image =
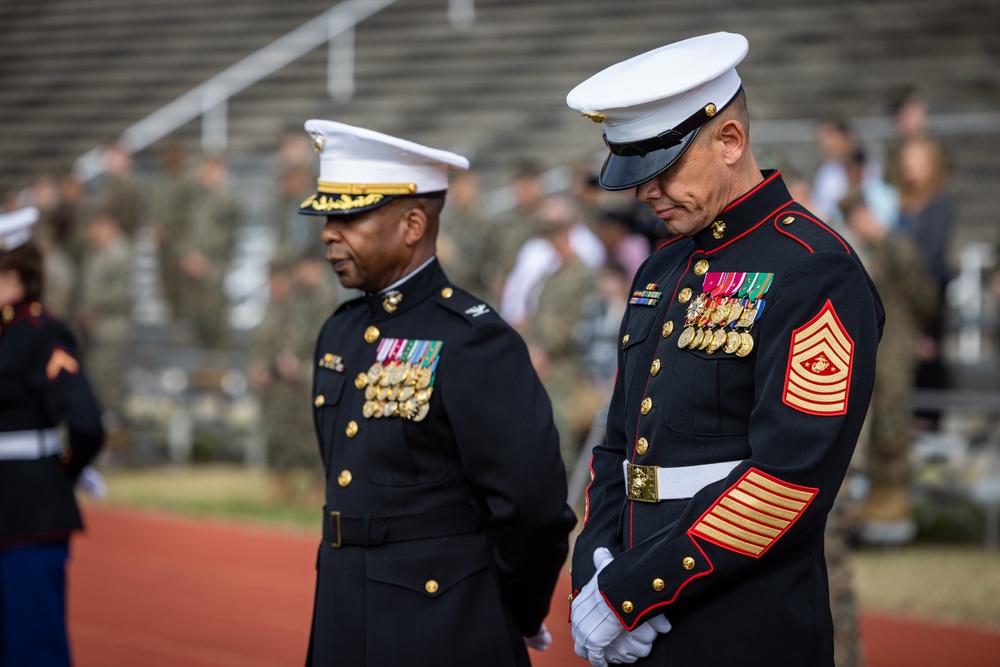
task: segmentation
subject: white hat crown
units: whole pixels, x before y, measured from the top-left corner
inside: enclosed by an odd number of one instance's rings
[[[39,220],[39,212],[36,207],[30,206],[6,213],[0,213],[0,252],[12,250],[26,244],[31,238],[31,227]]]

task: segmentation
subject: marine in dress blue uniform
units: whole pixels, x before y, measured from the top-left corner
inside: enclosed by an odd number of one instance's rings
[[[73,335],[41,304],[42,258],[37,246],[30,240],[30,227],[37,219],[37,210],[29,208],[0,216],[0,667],[62,667],[71,664],[65,624],[65,571],[70,533],[82,529],[82,520],[74,495],[74,481],[97,453],[103,441],[99,407],[78,359]],[[69,437],[65,447],[57,429],[63,424]]]
[[[341,305],[322,327],[315,350],[313,402],[316,429],[327,480],[323,540],[319,548],[317,586],[309,654],[309,665],[529,665],[526,644],[544,649],[550,639],[543,623],[576,519],[566,503],[566,485],[550,403],[530,363],[524,341],[485,303],[450,283],[434,256],[434,240],[449,169],[468,167],[463,157],[363,129],[326,121],[310,121],[305,125],[322,157],[318,192],[303,203],[300,212],[328,217],[322,235],[328,259],[344,286],[363,290],[363,296]]]
[[[576,651],[595,665],[636,662],[659,665],[833,665],[833,632],[823,551],[824,524],[847,469],[870,399],[883,312],[877,293],[851,246],[808,210],[792,200],[778,172],[759,170],[749,149],[746,98],[735,67],[749,50],[741,35],[717,33],[669,45],[614,66],[585,81],[568,95],[567,104],[602,124],[610,153],[599,180],[610,190],[636,188],[636,198],[649,204],[674,235],[638,271],[620,333],[619,372],[609,410],[606,444],[594,448],[586,523],[575,545],[572,570],[574,592],[571,613]]]

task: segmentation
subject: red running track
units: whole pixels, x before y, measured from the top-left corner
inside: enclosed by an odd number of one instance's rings
[[[311,613],[317,539],[303,533],[92,506],[87,507],[88,532],[72,543],[69,602],[70,632],[76,667],[292,667],[303,666]],[[864,613],[862,622],[869,667],[997,667],[1000,663],[1000,632]],[[548,653],[532,653],[534,667],[583,667],[588,664],[574,656],[566,617],[569,580],[564,576],[554,597],[553,612],[547,623],[555,639]]]

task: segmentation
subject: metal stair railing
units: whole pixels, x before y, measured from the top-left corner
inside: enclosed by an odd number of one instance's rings
[[[201,144],[205,152],[217,152],[226,149],[228,128],[228,99],[322,45],[329,43],[327,90],[333,99],[345,102],[354,94],[354,28],[364,20],[393,4],[397,0],[345,0],[226,69],[129,127],[122,133],[120,142],[127,151],[134,154],[198,117],[202,118]],[[103,173],[103,147],[97,146],[78,158],[74,164],[74,172],[84,183]],[[461,31],[470,27],[474,18],[474,0],[449,0],[448,17],[453,26]]]

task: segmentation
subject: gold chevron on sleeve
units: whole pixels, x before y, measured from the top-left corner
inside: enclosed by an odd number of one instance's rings
[[[801,412],[819,416],[845,415],[847,409],[851,371],[853,363],[853,341],[841,322],[830,300],[828,300],[820,311],[811,321],[793,331],[782,400],[786,405]]]
[[[752,468],[722,495],[700,518],[688,531],[690,535],[699,537],[728,550],[751,557],[758,558],[780,539],[808,507],[818,490],[788,483]]]

